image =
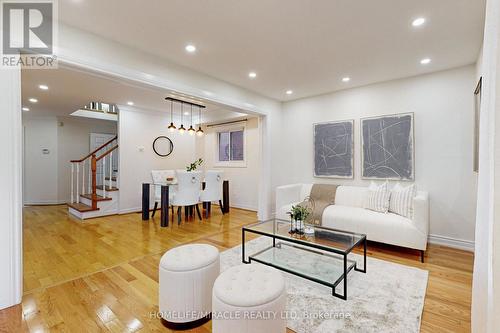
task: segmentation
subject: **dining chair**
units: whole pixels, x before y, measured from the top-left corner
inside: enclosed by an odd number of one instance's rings
[[[177,189],[171,200],[171,205],[178,207],[177,211],[178,215],[178,225],[181,221],[181,210],[184,205],[186,214],[187,217],[187,212],[195,206],[197,213],[199,219],[202,220],[200,211],[198,205],[200,201],[200,197],[201,181],[202,171],[194,171],[176,170],[177,185]]]
[[[161,185],[167,185],[167,178],[173,178],[175,184],[175,178],[176,174],[175,170],[152,170],[151,173],[153,183],[155,191],[155,201],[152,216],[153,218],[158,207],[158,205],[161,201]],[[175,191],[169,189],[169,201],[172,200],[173,195]],[[172,215],[173,213],[173,206],[172,208]]]
[[[223,181],[222,177],[223,175],[223,171],[215,170],[207,170],[205,176],[205,187],[202,191],[200,196],[200,200],[206,208],[207,216],[210,211],[210,203],[218,200],[222,214],[224,214],[224,211],[222,203],[223,192],[222,187]]]

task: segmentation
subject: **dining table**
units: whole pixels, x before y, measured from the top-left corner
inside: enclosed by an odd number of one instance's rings
[[[174,188],[179,185],[175,182],[166,182],[161,184],[146,182],[142,184],[142,220],[146,221],[150,219],[150,207],[151,187],[161,186],[161,190],[160,209],[161,216],[160,227],[169,227],[169,197],[170,187]],[[223,213],[229,213],[229,181],[224,179],[223,184],[222,209],[221,209]],[[210,202],[203,208],[209,211],[210,209]],[[202,182],[202,190],[205,186],[205,182]]]

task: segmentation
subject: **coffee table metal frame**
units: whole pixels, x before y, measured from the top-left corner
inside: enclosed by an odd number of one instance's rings
[[[285,223],[289,222],[277,219],[269,220],[253,224],[242,228],[242,263],[249,264],[253,261],[270,266],[283,271],[315,282],[332,288],[332,295],[341,299],[347,300],[347,274],[354,268],[355,271],[366,273],[366,254],[367,244],[366,235],[354,233],[336,229],[314,226],[315,229],[333,233],[337,233],[357,235],[361,238],[351,246],[345,250],[330,246],[314,243],[307,240],[289,236],[284,236],[280,234],[251,229],[251,227],[264,223],[268,223],[271,221]],[[276,240],[281,240],[298,249],[311,252],[320,255],[328,256],[335,260],[339,260],[339,256],[343,258],[343,274],[333,283],[312,277],[293,270],[282,267],[256,258],[260,254],[275,246],[279,248],[285,243],[281,242],[276,243]],[[245,233],[247,232],[269,237],[273,239],[273,245],[253,254],[248,256],[248,260],[245,259]],[[357,268],[357,262],[348,260],[348,254],[355,248],[362,244],[363,246],[363,269]],[[343,294],[336,293],[336,288],[343,280]],[[319,250],[327,252],[327,253],[316,251],[314,250]],[[297,243],[299,246],[292,245]],[[333,252],[334,255],[328,254]],[[348,266],[349,261],[351,264]]]

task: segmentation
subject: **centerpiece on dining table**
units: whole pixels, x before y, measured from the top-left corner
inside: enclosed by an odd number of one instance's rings
[[[200,158],[191,163],[187,166],[186,165],[186,170],[189,172],[194,171],[204,162],[203,159]]]

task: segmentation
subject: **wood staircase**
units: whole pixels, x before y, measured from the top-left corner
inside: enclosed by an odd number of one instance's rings
[[[68,213],[82,219],[114,214],[118,213],[118,171],[113,166],[113,162],[116,161],[118,145],[117,141],[118,137],[116,136],[110,140],[80,159],[70,161],[71,165],[71,197],[68,206]]]

